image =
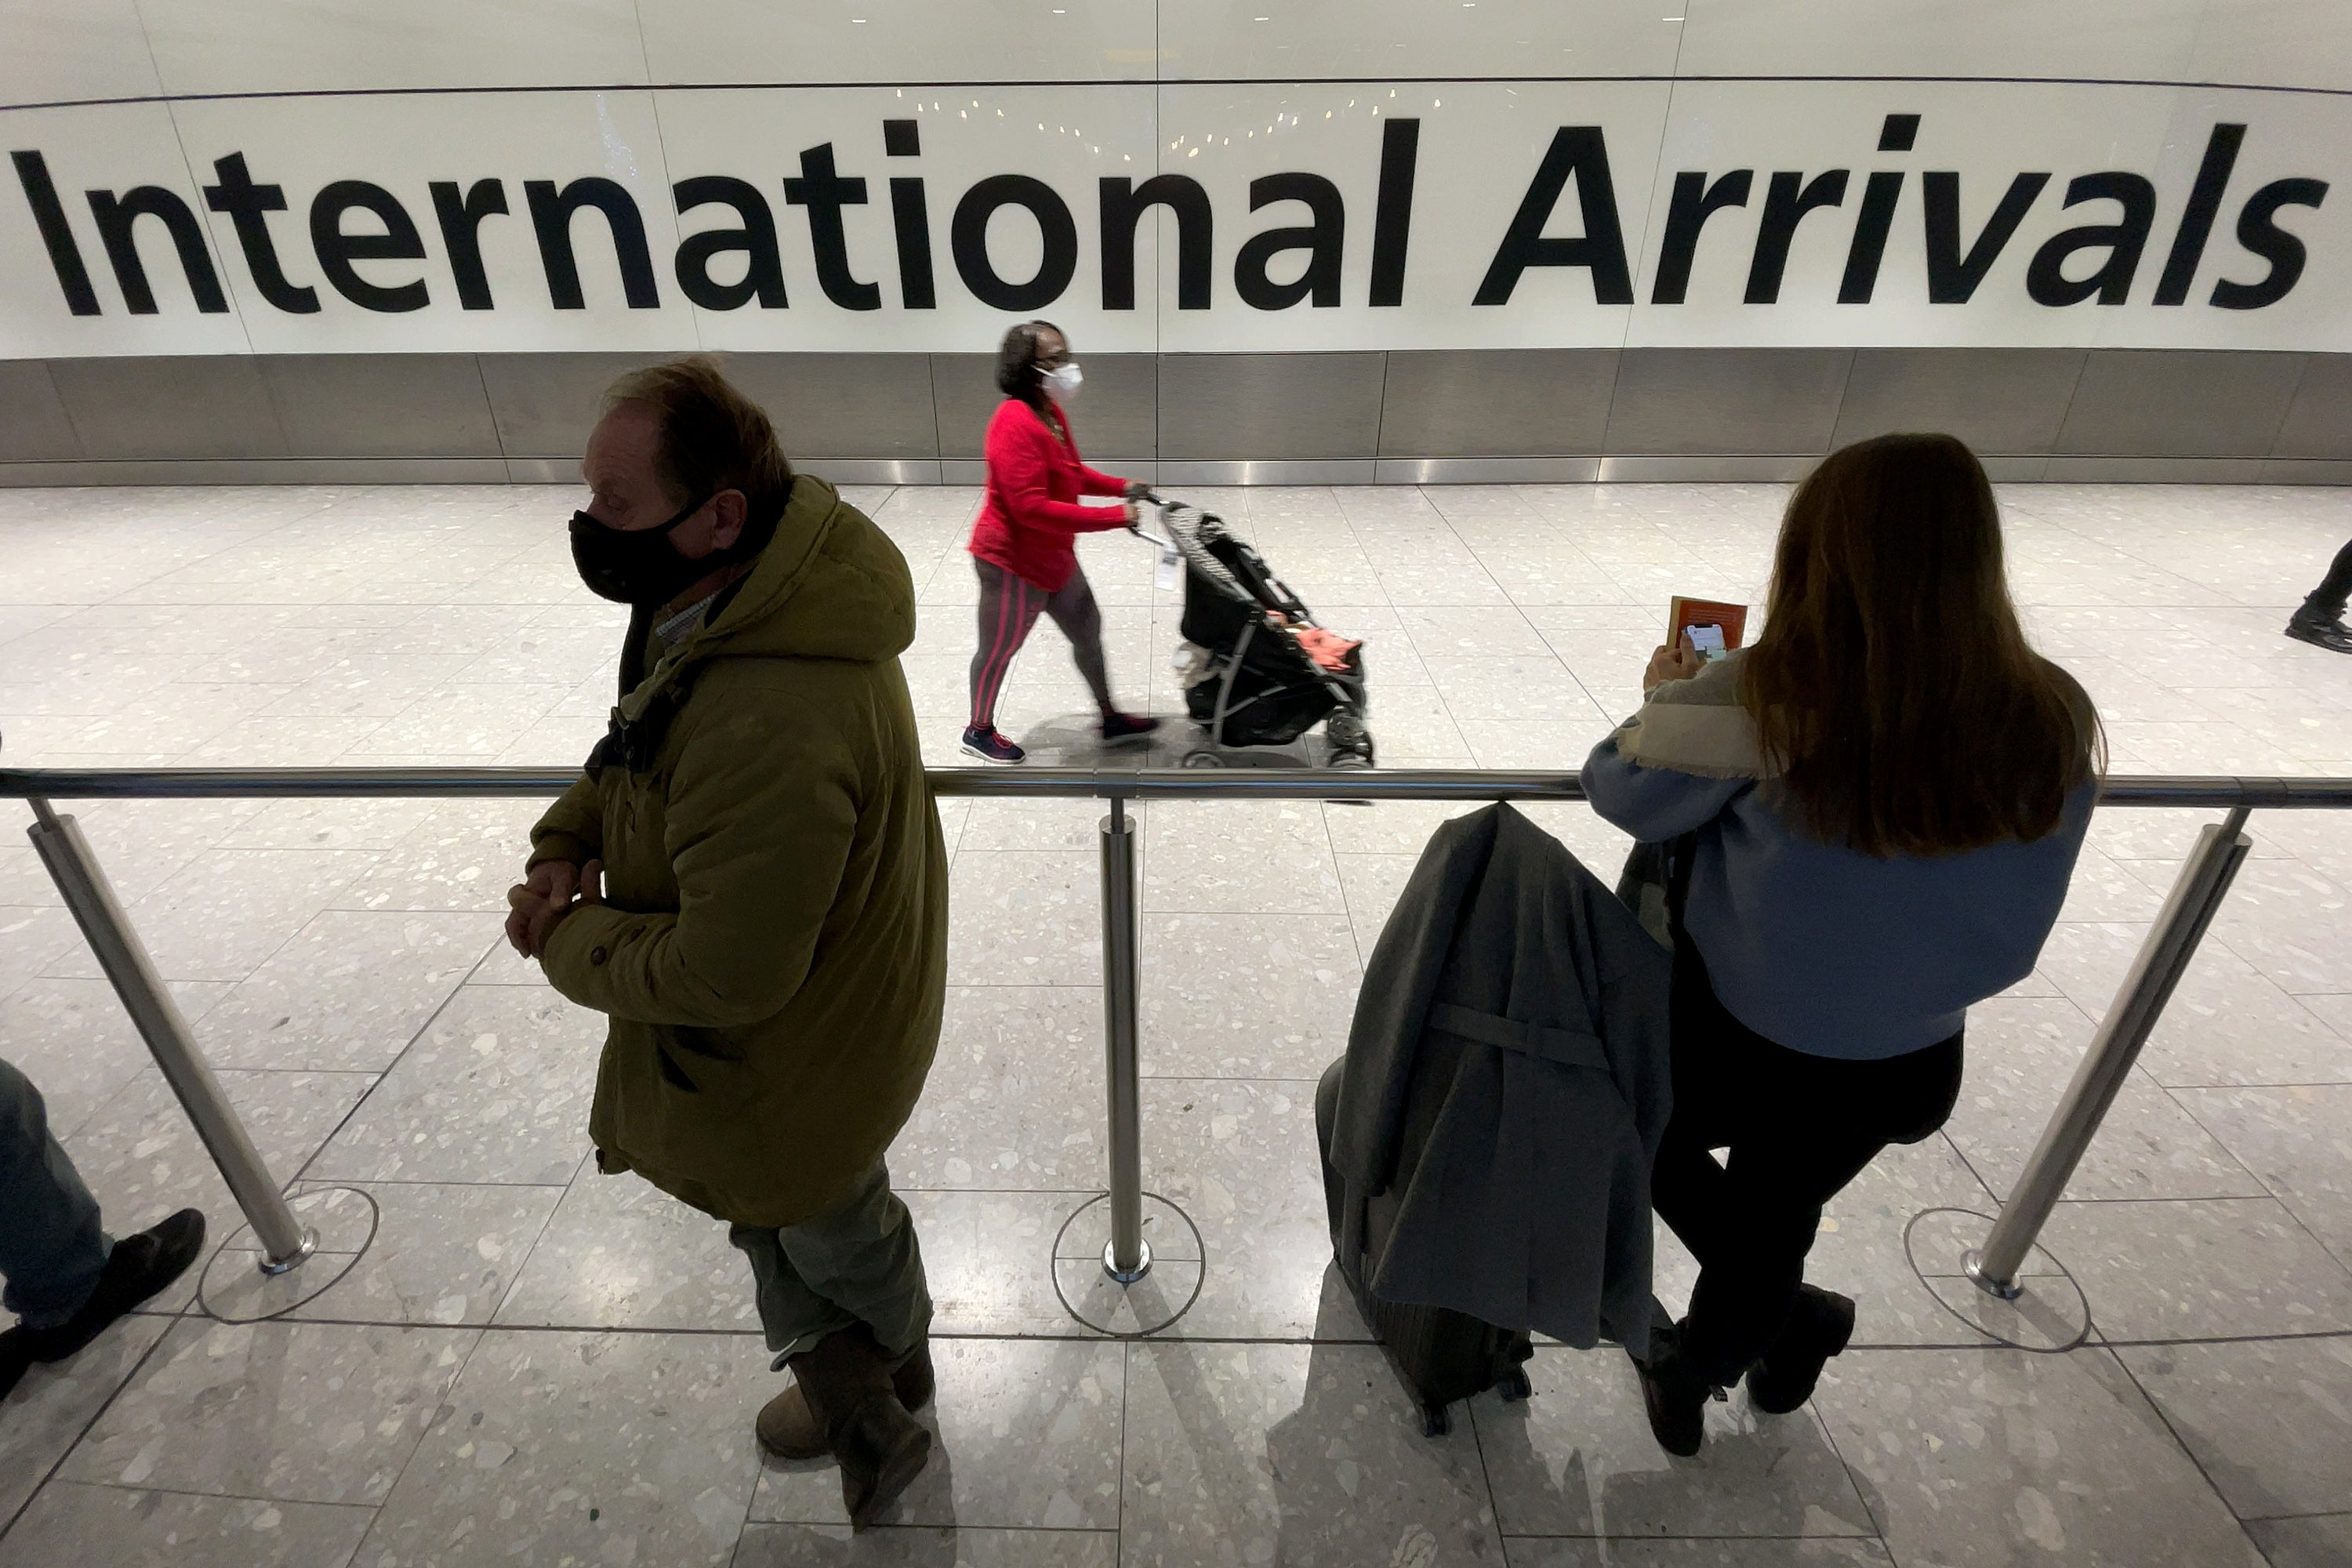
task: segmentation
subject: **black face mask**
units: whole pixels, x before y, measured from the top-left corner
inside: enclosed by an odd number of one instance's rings
[[[570,522],[572,551],[578,573],[591,591],[608,600],[634,605],[658,605],[667,603],[690,584],[737,558],[731,552],[717,552],[698,559],[689,559],[678,553],[669,538],[676,529],[707,504],[708,497],[693,501],[663,524],[649,530],[622,531],[603,524],[584,511],[575,511]]]

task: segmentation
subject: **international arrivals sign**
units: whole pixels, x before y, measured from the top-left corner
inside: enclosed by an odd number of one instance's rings
[[[1051,316],[1089,352],[1739,344],[1958,344],[2352,348],[2352,193],[2336,192],[2352,161],[2352,100],[2333,95],[2076,82],[1537,81],[581,89],[256,96],[0,110],[9,169],[0,192],[0,358],[115,353],[721,349],[858,351],[986,350],[1009,319]]]

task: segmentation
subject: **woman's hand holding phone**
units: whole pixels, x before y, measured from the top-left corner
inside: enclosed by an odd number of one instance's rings
[[[1706,661],[1705,656],[1686,646],[1661,646],[1651,655],[1642,681],[1645,697],[1662,684],[1694,678],[1705,668]],[[1686,645],[1687,637],[1681,640]]]

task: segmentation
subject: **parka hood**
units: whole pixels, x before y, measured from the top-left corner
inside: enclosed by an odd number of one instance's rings
[[[826,658],[874,662],[895,658],[912,643],[916,623],[915,594],[909,570],[899,550],[868,518],[843,501],[833,485],[810,476],[797,476],[773,539],[758,558],[752,572],[713,623],[682,644],[676,656],[681,666],[716,658]]]

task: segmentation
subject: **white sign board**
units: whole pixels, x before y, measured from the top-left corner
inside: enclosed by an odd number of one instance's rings
[[[0,110],[0,358],[142,353],[616,350],[985,351],[1011,319],[1053,317],[1097,352],[1657,345],[2080,345],[2352,349],[2351,97],[2337,93],[2073,80],[1627,79],[1118,82],[1011,86],[562,87],[172,96]]]

